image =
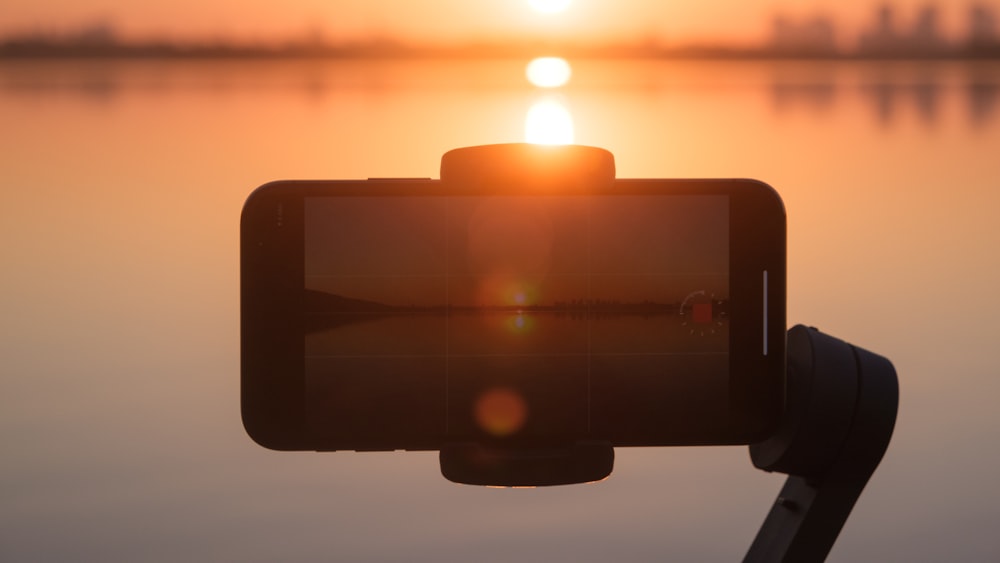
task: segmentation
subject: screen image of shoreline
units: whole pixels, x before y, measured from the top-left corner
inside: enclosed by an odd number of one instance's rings
[[[304,213],[305,400],[309,430],[318,442],[342,449],[434,449],[444,440],[479,439],[528,441],[598,439],[629,446],[684,439],[695,419],[724,427],[728,408],[729,342],[729,206],[727,195],[625,195],[587,196],[363,196],[306,198]]]

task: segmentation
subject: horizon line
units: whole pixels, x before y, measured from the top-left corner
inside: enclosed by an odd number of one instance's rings
[[[287,40],[277,43],[244,43],[226,40],[210,42],[161,40],[120,40],[114,37],[74,37],[12,36],[0,37],[0,59],[91,58],[179,59],[216,58],[247,59],[458,59],[533,58],[541,55],[581,59],[610,58],[661,59],[702,58],[735,59],[832,59],[855,60],[882,59],[1000,59],[1000,42],[980,44],[973,41],[927,45],[908,45],[847,49],[832,47],[817,48],[789,47],[767,43],[754,46],[718,43],[691,43],[667,46],[651,39],[640,42],[608,42],[594,44],[578,41],[532,39],[513,42],[493,40],[458,43],[418,44],[393,39],[379,38],[363,41],[343,41]]]

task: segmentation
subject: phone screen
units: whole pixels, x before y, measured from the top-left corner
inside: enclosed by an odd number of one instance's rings
[[[364,195],[303,198],[304,382],[306,425],[318,443],[353,443],[361,436],[370,447],[448,439],[543,441],[585,437],[619,443],[643,442],[697,418],[722,429],[728,422],[730,365],[730,207],[727,195],[520,195],[516,196]]]
[[[598,190],[473,189],[432,180],[278,181],[259,188],[246,202],[241,223],[242,411],[245,428],[256,441],[273,449],[360,450],[431,450],[462,442],[516,447],[587,442],[634,446],[752,443],[767,435],[780,419],[784,398],[784,312],[785,224],[782,203],[770,186],[749,180],[619,180]]]

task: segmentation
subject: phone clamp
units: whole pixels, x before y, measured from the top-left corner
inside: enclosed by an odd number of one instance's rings
[[[541,191],[558,192],[564,189],[592,191],[610,186],[615,180],[615,161],[612,153],[602,148],[579,145],[539,145],[524,143],[509,143],[466,147],[450,150],[441,157],[440,178],[442,183],[473,191],[480,190],[501,189],[507,191]]]
[[[531,487],[594,482],[608,477],[613,470],[614,452],[612,444],[601,442],[578,442],[573,444],[532,448],[493,447],[476,443],[458,443],[445,445],[440,451],[439,458],[442,475],[449,480],[457,483],[486,486]]]

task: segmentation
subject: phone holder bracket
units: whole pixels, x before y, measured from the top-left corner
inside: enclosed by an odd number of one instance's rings
[[[442,475],[449,480],[457,483],[488,486],[521,487],[533,487],[583,483],[599,481],[609,476],[613,469],[614,451],[610,444],[601,442],[578,442],[569,445],[537,448],[497,448],[475,443],[462,443],[448,444],[440,450],[439,458]]]
[[[466,190],[490,189],[495,188],[511,191],[531,191],[556,192],[566,189],[581,191],[598,191],[613,184],[616,176],[614,155],[605,149],[581,145],[538,145],[526,143],[509,143],[466,147],[450,150],[441,157],[440,176],[442,183]]]

